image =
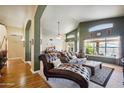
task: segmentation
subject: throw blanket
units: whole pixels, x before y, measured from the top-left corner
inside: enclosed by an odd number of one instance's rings
[[[65,63],[60,65],[56,68],[58,69],[62,69],[71,71],[81,75],[83,78],[84,76],[84,80],[85,78],[88,82],[89,81],[90,75],[87,69],[81,65],[75,64],[71,64]]]
[[[72,64],[76,64],[83,65],[81,64],[85,63],[86,59],[80,59],[82,58],[78,59],[80,58],[76,58],[71,60],[68,62]]]

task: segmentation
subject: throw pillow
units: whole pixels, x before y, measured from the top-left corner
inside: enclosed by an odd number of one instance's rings
[[[55,68],[59,67],[59,66],[61,63],[60,59],[57,59],[51,62],[53,63]]]
[[[74,59],[78,58],[74,55],[71,57]]]

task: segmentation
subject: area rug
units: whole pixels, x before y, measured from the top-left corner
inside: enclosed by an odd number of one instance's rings
[[[114,70],[114,68],[111,68],[103,66],[102,69],[96,70],[95,75],[90,77],[92,78],[89,80],[101,86],[106,87],[107,84]]]

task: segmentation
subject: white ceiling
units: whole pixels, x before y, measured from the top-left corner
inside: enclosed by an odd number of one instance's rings
[[[108,18],[122,16],[124,15],[124,6],[109,6],[103,5],[105,6],[95,5],[97,6],[93,5],[63,5],[65,6],[61,5],[57,5],[59,6],[54,5],[50,5],[48,6],[47,6],[41,19],[41,28],[43,32],[44,35],[50,36],[54,36],[56,35],[58,30],[57,29],[57,22],[60,21],[60,32],[63,34],[67,33],[68,32],[69,32],[74,29],[78,26],[79,22],[89,21],[92,20]]]
[[[120,16],[124,15],[124,6],[105,6],[83,5],[63,5],[65,6],[57,5],[59,6],[53,5],[48,5],[45,10],[43,15],[41,19],[41,29],[43,30],[43,34],[46,35],[51,36],[55,36],[57,33],[57,22],[60,21],[60,31],[63,35],[64,34],[68,32],[69,32],[77,27],[80,21],[81,22],[93,20],[107,18]],[[15,27],[22,28],[24,27],[29,8],[34,6],[19,5],[15,6],[9,5],[11,6],[0,5],[0,23]]]
[[[16,5],[0,5],[0,23],[5,24],[5,25],[19,28],[23,28],[25,24],[27,15],[28,13],[29,8],[33,6]]]

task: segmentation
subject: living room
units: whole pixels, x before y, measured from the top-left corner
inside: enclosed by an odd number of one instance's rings
[[[81,92],[91,93],[93,92],[98,93],[100,92],[105,93],[110,92],[115,93],[119,92],[121,93],[124,89],[124,51],[123,47],[124,39],[123,33],[124,35],[124,0],[1,0],[0,3],[0,84],[1,92],[8,93],[43,93],[61,93],[65,92],[76,93],[83,93]]]
[[[123,79],[122,77],[123,75],[121,58],[123,57],[123,43],[122,45],[123,39],[123,24],[124,18],[122,12],[118,13],[116,12],[119,11],[119,7],[124,7],[122,6],[90,6],[86,5],[88,6],[47,6],[45,10],[41,19],[43,33],[42,34],[42,42],[44,46],[41,45],[41,53],[45,51],[44,50],[45,48],[47,52],[54,51],[73,52],[77,53],[80,58],[84,58],[84,56],[87,61],[90,61],[84,66],[90,66],[91,68],[98,65],[98,66],[102,65],[103,68],[96,71],[93,70],[97,75],[93,77],[89,85],[89,87],[95,87],[93,88],[104,87],[123,87]],[[51,83],[53,87],[64,87],[68,86],[66,82],[64,85],[63,81],[59,80],[50,80],[50,85]],[[83,10],[83,13],[79,12]],[[101,81],[105,81],[101,83],[100,84]],[[112,78],[116,77],[116,79]],[[91,13],[96,12],[93,14]],[[102,12],[100,11],[103,10]]]
[[[8,51],[4,51],[0,52],[0,57],[6,54],[4,57],[7,58],[7,63],[3,64],[2,65],[3,76],[1,73],[2,78],[0,77],[2,84],[0,87],[37,87],[70,88],[119,88],[123,87],[123,69],[122,64],[124,52],[123,54],[123,44],[124,40],[123,34],[124,34],[123,30],[124,28],[123,24],[124,20],[124,14],[123,12],[124,6],[116,5],[110,5],[106,6],[98,5],[45,5],[33,5],[31,6],[0,6],[1,11],[0,18],[4,21],[0,21],[5,24],[6,32],[7,30],[6,40],[4,44],[6,47],[2,48]],[[6,15],[6,12],[10,12],[9,16]],[[13,16],[18,14],[19,18]],[[3,34],[0,34],[2,39]],[[7,82],[13,82],[11,83],[6,83]],[[33,81],[36,80],[36,82]]]

